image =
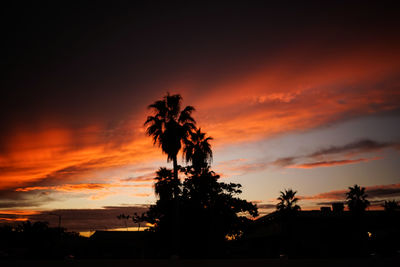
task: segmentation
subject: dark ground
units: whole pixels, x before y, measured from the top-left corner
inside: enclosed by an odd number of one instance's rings
[[[15,267],[24,266],[34,267],[59,266],[97,266],[95,267],[110,266],[114,267],[121,266],[130,266],[145,267],[162,266],[160,267],[178,266],[201,267],[199,266],[222,267],[230,267],[243,266],[250,267],[267,266],[276,267],[281,266],[306,267],[321,266],[328,267],[332,266],[347,267],[355,267],[359,266],[366,267],[374,266],[379,267],[396,267],[400,266],[400,257],[395,257],[391,258],[373,258],[351,259],[334,259],[330,260],[324,259],[303,259],[299,260],[279,259],[237,259],[221,260],[75,260],[53,261],[33,261],[29,260],[25,261],[0,261],[0,266],[5,267],[11,266]]]

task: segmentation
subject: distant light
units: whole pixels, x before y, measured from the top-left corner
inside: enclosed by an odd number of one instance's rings
[[[368,237],[371,238],[372,237],[372,233],[371,232],[367,232]]]

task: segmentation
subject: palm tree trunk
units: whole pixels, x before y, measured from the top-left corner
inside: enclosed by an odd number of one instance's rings
[[[177,155],[175,155],[173,159],[173,166],[174,178],[176,182],[178,179],[178,168],[177,159]]]
[[[172,243],[173,255],[179,255],[179,203],[178,194],[179,196],[178,187],[178,172],[177,155],[175,155],[173,159],[174,177],[174,179],[176,183],[174,187],[174,196],[175,214],[172,237]]]

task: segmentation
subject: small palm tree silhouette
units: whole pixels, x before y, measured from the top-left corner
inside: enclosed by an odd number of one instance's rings
[[[121,214],[117,216],[117,219],[122,220],[124,220],[124,223],[127,231],[129,230],[127,225],[127,221],[130,217],[130,215]]]
[[[292,189],[284,189],[286,190],[280,192],[280,196],[276,199],[280,201],[277,205],[277,211],[284,212],[293,212],[298,211],[301,209],[299,205],[295,204],[299,201],[299,199],[295,197],[297,191],[293,191]]]
[[[157,176],[155,178],[156,181],[155,186],[155,194],[162,200],[170,200],[174,199],[174,193],[177,192],[179,193],[179,184],[177,184],[175,179],[173,177],[173,173],[171,169],[166,169],[168,168],[161,167],[156,173]]]
[[[186,162],[192,162],[192,166],[196,173],[200,173],[203,169],[207,168],[211,164],[213,156],[211,146],[209,142],[214,139],[211,137],[206,137],[206,133],[202,132],[200,128],[195,131],[190,133],[190,138],[185,140],[185,146],[183,152]]]
[[[346,193],[346,197],[347,203],[349,210],[355,213],[359,213],[365,211],[366,209],[370,204],[370,202],[366,199],[368,196],[365,192],[365,188],[361,187],[356,184],[355,183],[354,187],[349,187],[349,191]]]

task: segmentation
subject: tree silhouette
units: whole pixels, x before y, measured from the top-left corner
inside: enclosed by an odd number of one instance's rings
[[[297,191],[293,191],[292,189],[284,189],[286,190],[280,192],[280,196],[276,199],[280,201],[279,202],[276,207],[278,212],[295,212],[301,210],[300,206],[296,204],[299,200],[299,199],[295,197]]]
[[[384,202],[383,206],[385,211],[390,212],[391,212],[395,211],[400,210],[400,207],[397,201],[395,200],[388,200]]]
[[[218,182],[219,176],[205,167],[201,173],[190,172],[181,185],[180,193],[177,198],[178,199],[180,214],[179,212],[180,237],[174,236],[172,237],[179,240],[180,244],[185,244],[181,248],[181,253],[188,256],[196,256],[196,257],[220,253],[227,236],[234,237],[240,237],[242,233],[251,220],[244,216],[247,214],[254,217],[258,215],[257,209],[256,205],[236,197],[242,192],[240,184]],[[155,205],[151,205],[145,216],[145,220],[153,225],[150,230],[159,233],[162,239],[167,242],[173,234],[174,225],[175,225],[173,204],[176,199],[170,199],[171,185],[167,183],[161,186],[157,184],[164,181],[160,179],[155,186],[155,190],[160,190],[157,195],[158,199]],[[160,192],[166,192],[165,195]]]
[[[212,156],[213,158],[211,147],[209,141],[213,140],[212,136],[207,138],[205,133],[201,131],[201,127],[193,132],[190,133],[190,138],[185,140],[185,146],[183,151],[183,155],[185,158],[186,162],[191,162],[193,166],[191,166],[196,173],[200,173],[203,169],[208,168],[212,161]]]
[[[167,156],[167,161],[173,160],[173,176],[176,184],[179,184],[178,173],[179,167],[177,163],[177,155],[191,132],[196,129],[195,122],[191,115],[195,109],[191,106],[186,106],[182,111],[181,108],[182,97],[178,94],[172,95],[168,94],[161,99],[155,102],[147,107],[153,110],[154,114],[153,116],[148,116],[144,124],[147,128],[146,133],[153,138],[154,144],[157,144]],[[175,218],[174,228],[173,232],[176,237],[172,239],[174,248],[177,253],[178,245],[176,242],[176,238],[179,234],[179,219],[178,186],[173,186],[175,202],[171,204],[175,207],[174,211],[176,215],[172,216]]]
[[[258,214],[256,205],[236,197],[242,193],[240,184],[218,182],[220,176],[205,168],[200,174],[195,172],[187,177],[183,183],[182,198],[182,214],[186,214],[182,218],[182,223],[184,235],[182,240],[185,244],[189,244],[200,253],[205,248],[209,249],[207,253],[210,255],[220,252],[227,237],[234,238],[239,238],[251,220],[244,215],[247,214],[255,218]],[[191,254],[196,253],[191,250]]]
[[[124,223],[127,230],[128,232],[127,220],[129,220],[130,216],[130,215],[121,214],[117,216],[117,219],[122,220],[124,220]]]
[[[365,189],[363,186],[362,188],[356,184],[355,183],[354,187],[349,187],[349,191],[346,193],[346,197],[347,203],[349,210],[353,212],[354,213],[360,213],[366,210],[366,209],[370,204],[370,202],[366,199],[368,195],[365,193]]]
[[[146,218],[145,213],[143,213],[140,215],[136,214],[138,213],[136,211],[131,217],[133,222],[138,224],[138,230],[136,231],[140,231],[140,227],[142,222],[146,221]]]
[[[175,179],[174,179],[172,170],[162,167],[156,172],[157,177],[156,175],[155,180],[156,180],[155,187],[155,193],[160,199],[165,200],[170,200],[174,199],[174,195],[175,193],[179,195],[180,189],[179,190],[180,181]]]
[[[181,148],[183,143],[188,137],[191,131],[195,129],[195,121],[190,114],[195,110],[193,106],[187,106],[181,111],[181,106],[182,98],[179,94],[171,95],[168,93],[162,100],[159,100],[148,106],[153,110],[155,116],[148,116],[148,117],[144,124],[148,126],[147,130],[147,134],[153,137],[154,143],[158,145],[167,156],[168,161],[173,160],[174,179],[178,180],[178,172],[177,155]]]
[[[209,255],[221,252],[226,236],[239,237],[250,220],[245,215],[249,215],[254,217],[258,215],[256,205],[236,197],[241,193],[241,184],[218,182],[219,176],[210,170],[210,166],[213,154],[209,142],[213,139],[195,127],[195,121],[190,115],[195,109],[189,105],[181,111],[180,107],[182,99],[180,95],[171,95],[167,94],[164,98],[149,106],[155,112],[155,116],[149,116],[146,121],[148,135],[153,137],[154,144],[158,144],[167,155],[169,160],[173,160],[175,169],[160,168],[156,173],[154,190],[158,199],[155,205],[151,205],[142,219],[153,225],[149,230],[158,233],[161,240],[160,244],[164,244],[165,253],[178,253],[176,243],[182,244],[180,251],[186,255],[205,256],[205,249],[208,249]],[[177,165],[177,154],[183,147],[183,157],[190,165],[183,168]],[[182,183],[178,178],[178,171],[182,172],[187,176]],[[172,237],[172,247],[170,242]]]

